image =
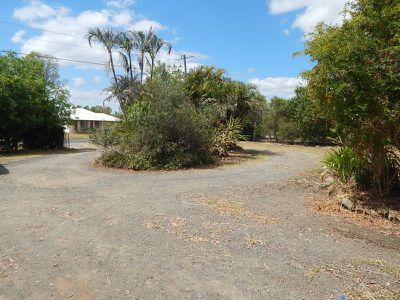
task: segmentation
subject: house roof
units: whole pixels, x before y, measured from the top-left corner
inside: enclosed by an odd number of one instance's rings
[[[95,121],[112,122],[116,122],[120,121],[120,119],[110,115],[102,113],[97,113],[81,108],[76,108],[71,115],[71,119],[75,121],[81,120],[84,121]]]

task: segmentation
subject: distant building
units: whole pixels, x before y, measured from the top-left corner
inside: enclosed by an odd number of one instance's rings
[[[120,119],[110,115],[102,113],[96,113],[86,109],[80,108],[76,108],[71,115],[72,124],[67,126],[65,131],[68,133],[87,133],[91,131],[96,129],[103,128],[109,125],[120,121]]]

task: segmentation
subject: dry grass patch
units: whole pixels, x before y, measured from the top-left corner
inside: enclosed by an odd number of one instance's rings
[[[251,211],[242,203],[234,201],[230,201],[218,198],[207,198],[202,201],[202,204],[209,208],[210,208],[222,214],[242,219],[242,218],[262,224],[266,224],[271,222],[271,219],[266,215],[262,213],[255,213]]]
[[[156,215],[145,223],[145,225],[148,229],[157,230],[162,230],[170,234],[176,238],[182,240],[199,243],[207,243],[218,244],[222,242],[226,236],[230,234],[235,229],[234,225],[227,223],[206,222],[198,224],[191,221],[189,219],[176,216],[172,217],[161,213]]]
[[[264,245],[264,242],[262,240],[250,237],[249,237],[245,239],[244,244],[247,249],[248,249],[259,246]]]
[[[382,272],[386,274],[391,275],[399,279],[400,280],[400,266],[393,266],[382,260],[378,260],[360,259],[356,259],[351,262],[355,266],[362,267],[364,266],[376,268],[380,270]],[[400,285],[400,281],[399,282]]]
[[[89,141],[90,137],[90,134],[81,134],[75,133],[71,133],[70,132],[69,137],[71,140],[74,139],[88,139]]]

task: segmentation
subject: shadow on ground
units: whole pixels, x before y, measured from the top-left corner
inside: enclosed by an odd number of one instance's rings
[[[276,156],[281,155],[280,153],[267,150],[248,149],[242,149],[241,152],[255,156]]]
[[[61,154],[76,153],[80,153],[93,152],[97,151],[97,149],[91,148],[82,148],[78,149],[74,148],[67,148],[69,149],[60,150],[59,152],[49,153],[50,154]]]
[[[9,171],[5,166],[1,165],[0,166],[0,175],[4,175],[9,174]]]

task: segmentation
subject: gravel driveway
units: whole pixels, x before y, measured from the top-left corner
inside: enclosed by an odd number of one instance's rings
[[[304,171],[318,166],[324,150],[297,146],[261,145],[253,144],[267,156],[243,164],[206,169],[169,172],[130,172],[100,169],[92,166],[92,161],[100,152],[90,149],[82,149],[74,153],[49,155],[11,163],[0,168],[0,299],[288,299],[339,299],[344,292],[350,295],[363,295],[383,286],[379,291],[396,299],[400,290],[400,238],[381,234],[353,224],[337,217],[318,215],[309,208],[308,201],[319,192],[316,188],[302,184],[301,175]]]

